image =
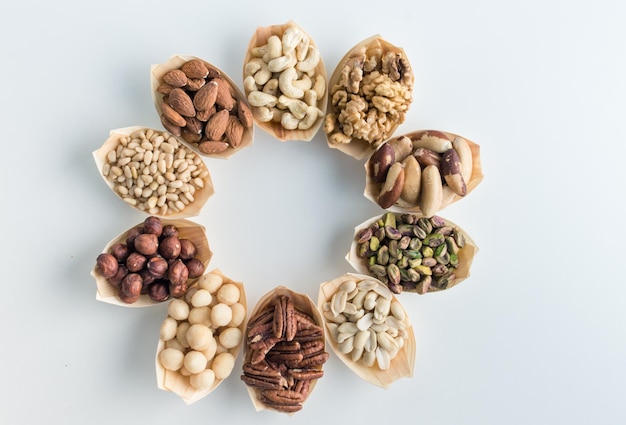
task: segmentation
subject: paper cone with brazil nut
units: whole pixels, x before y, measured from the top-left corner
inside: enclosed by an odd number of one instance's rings
[[[414,77],[410,63],[404,50],[390,43],[377,34],[358,43],[342,58],[329,79],[328,105],[324,125],[328,146],[341,151],[357,159],[367,158],[382,143],[393,135],[398,126],[404,122],[406,114],[412,102]]]
[[[387,212],[381,216],[372,217],[356,227],[354,236],[346,259],[358,273],[374,277],[387,285],[392,292],[398,294],[405,292],[424,294],[450,289],[469,277],[472,262],[479,248],[467,233],[454,223],[439,216],[423,217],[415,214]]]
[[[412,325],[404,308],[390,290],[378,280],[366,275],[348,273],[321,285],[318,297],[318,308],[322,311],[327,332],[328,340],[335,354],[356,374],[369,383],[386,388],[399,379],[413,377],[416,351],[415,338]]]
[[[310,141],[315,135],[322,124],[326,108],[327,76],[323,59],[312,37],[293,21],[283,24],[257,28],[249,43],[244,60],[243,77],[244,92],[251,107],[256,124],[263,130],[281,141],[297,140]]]
[[[451,133],[432,130],[421,130],[394,137],[381,145],[365,163],[366,179],[364,196],[384,209],[395,212],[410,212],[430,217],[449,205],[462,199],[475,189],[483,178],[479,145],[463,137]]]
[[[246,341],[242,375],[241,379],[245,383],[256,411],[267,409],[291,415],[302,410],[316,383],[324,374],[323,367],[329,356],[325,347],[325,335],[322,318],[314,303],[308,296],[294,292],[283,286],[279,286],[261,298],[250,315],[245,337]]]

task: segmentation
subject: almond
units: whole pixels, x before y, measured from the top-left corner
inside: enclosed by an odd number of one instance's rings
[[[229,111],[232,110],[235,105],[235,100],[233,96],[232,89],[229,83],[225,80],[221,78],[216,78],[212,80],[216,82],[218,86],[218,90],[217,94],[216,103],[224,109]]]
[[[190,90],[188,91],[194,92],[198,91],[200,88],[204,86],[206,81],[202,78],[198,79],[193,79],[189,78],[187,82],[185,89]]]
[[[163,82],[173,87],[184,87],[187,83],[187,78],[186,74],[182,71],[178,69],[174,69],[169,71],[163,75]]]
[[[242,101],[237,102],[237,107],[238,117],[240,121],[244,126],[248,128],[252,126],[254,121],[253,120],[253,116],[251,111],[248,105]]]
[[[190,97],[183,89],[179,88],[175,88],[168,94],[168,102],[171,107],[182,116],[189,117],[195,116],[196,111],[194,107],[193,102]]]
[[[210,118],[205,127],[205,134],[208,140],[213,141],[217,141],[221,140],[225,132],[228,122],[229,112],[224,109],[216,113]]]
[[[239,118],[233,115],[228,115],[228,121],[227,126],[225,132],[227,139],[232,147],[236,149],[240,146],[243,137],[244,127]]]
[[[209,110],[215,103],[217,98],[218,90],[218,83],[212,80],[199,89],[194,97],[193,102],[194,106],[197,111],[202,111]]]
[[[186,142],[191,143],[199,143],[202,138],[201,134],[194,133],[190,131],[185,128],[183,128],[181,132],[181,136]]]
[[[207,154],[214,154],[222,152],[226,150],[229,146],[228,142],[214,141],[204,141],[199,144],[198,147],[201,152]]]
[[[207,122],[216,111],[216,107],[214,106],[209,109],[205,110],[198,110],[196,114],[196,118],[201,121],[203,122]]]
[[[186,123],[185,128],[189,131],[195,134],[201,134],[204,124],[196,117],[188,117],[184,119]]]
[[[184,127],[187,123],[184,117],[173,109],[165,100],[161,105],[161,110],[165,118],[170,122],[174,124],[179,127]]]
[[[170,93],[170,92],[174,87],[171,86],[171,85],[164,83],[163,83],[159,85],[156,90],[158,93],[166,95]]]
[[[207,76],[209,72],[207,68],[201,60],[197,59],[193,59],[186,62],[181,66],[181,70],[188,78],[193,79],[203,79]]]
[[[161,116],[161,122],[164,128],[170,133],[175,136],[180,136],[182,131],[181,132],[181,127],[177,126],[166,119],[164,115],[162,113]]]

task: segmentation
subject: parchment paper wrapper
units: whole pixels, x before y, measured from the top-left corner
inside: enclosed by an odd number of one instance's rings
[[[220,385],[233,374],[235,368],[228,377],[223,379],[215,379],[213,385],[208,388],[201,390],[197,390],[190,385],[189,378],[184,376],[177,372],[171,371],[164,369],[159,360],[159,354],[164,348],[165,344],[163,340],[159,338],[155,358],[155,367],[156,371],[157,387],[162,390],[172,392],[176,394],[188,405],[192,404],[206,396],[216,389]],[[244,284],[233,280],[226,276],[217,268],[206,273],[197,280],[200,281],[210,274],[216,274],[222,277],[224,284],[231,283],[237,286],[240,292],[240,298],[239,302],[244,306],[247,313],[247,301]],[[235,347],[228,349],[235,359],[238,357],[242,344],[244,341],[242,337],[242,342]],[[245,335],[246,319],[237,327],[242,331],[242,335]],[[214,337],[217,338],[220,330],[227,328],[221,327],[214,332]]]
[[[209,246],[204,226],[195,223],[185,219],[161,219],[164,226],[170,224],[178,226],[180,234],[180,238],[192,240],[197,249],[196,258],[202,262],[206,268],[210,261],[213,254]],[[94,257],[94,266],[90,274],[95,278],[96,284],[96,300],[124,307],[137,308],[153,306],[162,303],[153,300],[147,295],[142,294],[136,302],[131,304],[125,303],[118,298],[118,289],[105,278],[100,273],[95,263]],[[103,248],[102,253],[108,253],[113,245],[117,243],[125,243],[127,232],[133,228],[141,225],[143,223],[138,224],[126,230],[114,238]],[[191,287],[199,280],[197,278],[188,280],[188,286]]]
[[[339,345],[329,334],[330,330],[327,327],[327,339],[333,351],[343,363],[361,378],[370,383],[383,388],[386,388],[396,381],[402,378],[409,378],[413,376],[414,370],[416,351],[416,345],[413,327],[404,308],[394,295],[392,297],[393,301],[398,303],[404,312],[409,325],[407,328],[408,338],[396,356],[391,360],[390,367],[385,370],[381,370],[376,364],[370,368],[361,362],[356,362],[351,359],[350,354],[344,354],[339,349]],[[318,310],[324,311],[324,304],[331,301],[332,296],[337,292],[342,284],[347,281],[352,280],[359,282],[363,280],[375,280],[379,285],[384,286],[384,284],[378,280],[369,276],[360,274],[347,273],[347,274],[321,284],[318,297]],[[325,326],[328,326],[328,322],[324,316]]]
[[[458,253],[458,265],[455,271],[455,280],[445,289],[437,288],[431,285],[430,290],[426,293],[437,292],[443,290],[447,290],[459,284],[470,276],[470,271],[473,260],[478,251],[478,247],[472,238],[460,227],[453,222],[444,218],[447,225],[455,227],[458,231],[462,233],[465,239],[465,245]],[[360,230],[368,227],[377,221],[381,219],[380,215],[371,218],[356,226],[350,249],[345,258],[358,273],[376,278],[368,269],[367,260],[359,257],[358,250],[357,236]],[[401,213],[394,213],[396,217],[400,217]],[[403,291],[406,292],[414,292],[412,291]]]
[[[237,102],[243,102],[247,105],[247,100],[238,86],[226,73],[216,66],[200,58],[189,55],[175,55],[162,64],[156,64],[151,66],[151,89],[152,97],[156,111],[159,117],[162,115],[161,106],[163,95],[157,91],[157,87],[161,84],[163,76],[169,71],[175,69],[179,69],[184,63],[197,58],[210,67],[220,72],[220,77],[229,82],[232,88],[234,96]],[[178,139],[199,155],[206,157],[226,159],[246,148],[253,144],[254,134],[254,125],[244,128],[241,144],[236,148],[229,147],[223,152],[211,154],[207,154],[200,151],[197,143],[190,143],[186,141],[181,137],[177,136]]]
[[[310,129],[302,130],[290,130],[286,129],[278,122],[262,122],[255,116],[255,122],[259,128],[274,137],[280,141],[290,141],[294,140],[305,141],[310,141],[315,135],[323,123],[327,102],[326,90],[324,95],[317,99],[316,105],[323,112]],[[318,48],[311,37],[298,25],[291,20],[284,24],[262,27],[258,27],[252,37],[249,43],[244,60],[244,68],[250,59],[254,57],[251,53],[252,49],[267,44],[267,40],[273,35],[275,35],[282,39],[284,32],[291,27],[295,27],[303,32],[309,39],[309,45]],[[327,77],[326,70],[323,59],[320,53],[320,60],[314,71],[314,75],[321,75],[324,79],[327,90]],[[249,91],[244,88],[245,94],[249,96]],[[276,78],[280,74],[274,73],[273,78]],[[279,88],[277,98],[281,94]],[[245,71],[243,76],[245,79]]]
[[[480,146],[465,138],[463,138],[467,141],[472,153],[472,174],[470,179],[466,184],[466,195],[462,196],[456,195],[446,184],[442,178],[443,186],[443,199],[438,211],[442,210],[449,205],[467,197],[479,184],[483,179],[483,175],[480,154]],[[376,183],[371,179],[369,171],[371,155],[364,165],[366,178],[364,196],[378,206],[378,199],[383,183]],[[399,199],[399,202],[386,209],[387,211],[398,212],[408,212],[420,215],[423,215],[418,205],[409,205]],[[405,136],[410,138],[415,135],[424,131],[420,130],[396,136],[399,137]],[[461,136],[451,133],[441,131],[445,134],[452,140]]]
[[[194,194],[194,201],[189,203],[185,208],[178,212],[172,211],[164,216],[157,212],[151,212],[142,209],[137,206],[129,204],[125,202],[124,203],[139,211],[162,218],[177,219],[192,217],[199,215],[203,207],[207,201],[214,193],[214,188],[210,173],[207,168],[207,174],[203,179],[203,187],[196,190]],[[121,195],[115,190],[115,184],[105,176],[103,174],[103,168],[107,161],[107,155],[109,151],[116,149],[119,144],[119,139],[123,137],[128,136],[139,130],[149,130],[148,128],[139,126],[133,126],[111,130],[109,136],[100,148],[92,153],[95,162],[100,175],[110,189],[121,199],[123,199]],[[203,161],[200,161],[199,167],[206,167]],[[184,145],[181,145],[188,151],[190,150]],[[156,130],[154,131],[164,132],[164,130]]]
[[[250,320],[274,301],[274,300],[283,295],[289,297],[293,302],[296,308],[313,318],[316,324],[321,326],[323,334],[321,338],[324,343],[326,339],[323,319],[316,305],[310,297],[305,294],[298,293],[283,286],[278,286],[261,297],[249,315]],[[262,402],[258,391],[254,388],[246,385],[247,390],[253,405],[256,411],[269,410],[274,410]],[[244,340],[244,364],[250,361],[251,355],[251,350]],[[312,393],[318,380],[311,380],[309,390],[305,400],[302,402],[303,406]],[[292,413],[286,413],[290,416],[297,412]],[[247,331],[244,335],[245,340]]]
[[[348,59],[361,49],[365,47],[367,52],[379,50],[384,54],[388,52],[394,53],[400,55],[406,59],[408,64],[408,57],[403,49],[394,45],[387,41],[378,34],[376,34],[361,41],[351,48],[338,63],[330,77],[328,86],[329,88],[328,98],[327,115],[332,113],[338,115],[341,110],[333,106],[331,89],[335,86],[342,77],[343,69]],[[376,149],[377,145],[375,146],[368,141],[352,137],[349,143],[335,143],[331,142],[329,134],[326,134],[327,142],[329,147],[340,151],[359,160],[363,159],[371,155]],[[379,144],[392,136],[397,128],[402,122],[396,121],[391,124],[386,135]],[[413,76],[410,84],[411,94],[413,91]]]

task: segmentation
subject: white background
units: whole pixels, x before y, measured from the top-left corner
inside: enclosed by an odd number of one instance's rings
[[[625,4],[619,1],[520,1],[314,2],[106,1],[23,1],[0,5],[0,113],[2,126],[1,211],[2,328],[0,422],[4,424],[86,424],[297,423],[542,424],[614,424],[626,422],[623,400],[626,377],[626,284],[623,279],[625,228],[624,185],[626,70]],[[145,218],[118,200],[100,178],[91,156],[112,129],[136,125],[160,127],[150,96],[149,67],[179,53],[201,56],[240,82],[245,49],[256,27],[283,23],[291,19],[304,28],[319,46],[329,74],[352,45],[376,33],[406,50],[416,75],[414,101],[400,133],[429,128],[458,133],[480,144],[485,180],[466,198],[440,212],[466,229],[480,247],[469,279],[449,291],[421,296],[406,294],[400,297],[416,328],[417,358],[414,376],[384,390],[363,382],[331,354],[322,377],[302,411],[291,417],[273,412],[256,412],[239,377],[240,357],[233,375],[209,396],[188,407],[175,395],[156,388],[154,354],[165,305],[144,309],[123,308],[96,301],[91,269],[98,254],[111,238]],[[195,220],[205,226],[214,255],[210,266],[245,284],[250,305],[279,284],[316,298],[319,284],[352,270],[344,258],[355,226],[381,210],[363,197],[364,177],[362,163],[327,147],[322,131],[310,142],[280,143],[257,128],[254,145],[228,160],[207,160],[217,192]]]

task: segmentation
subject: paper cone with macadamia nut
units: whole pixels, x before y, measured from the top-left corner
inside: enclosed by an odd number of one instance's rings
[[[393,135],[398,126],[404,122],[406,114],[412,102],[414,77],[410,63],[404,50],[388,42],[379,35],[375,35],[358,43],[342,58],[329,79],[328,105],[324,125],[328,146],[341,151],[357,159],[366,158],[382,143]]]
[[[149,265],[153,260],[146,257],[158,258],[160,254],[146,256],[138,255],[138,260],[144,261],[145,265],[138,271],[134,271],[129,264],[131,254],[137,254],[134,248],[130,248],[129,235],[133,232],[139,233],[147,221],[143,222],[138,224],[125,231],[114,238],[103,248],[102,254],[114,254],[120,260],[114,264],[115,270],[127,268],[124,272],[124,276],[106,276],[96,260],[91,273],[96,282],[96,300],[120,306],[134,308],[154,306],[171,298],[170,284],[167,280],[167,275],[157,278],[150,276],[151,280],[148,285],[143,273],[150,274]],[[177,245],[180,253],[180,240],[190,240],[195,248],[194,261],[199,262],[197,272],[201,275],[208,265],[212,257],[212,252],[209,246],[204,227],[185,219],[160,219],[163,228],[174,226],[178,231],[179,242]],[[139,285],[141,293],[129,300],[128,294],[122,294],[124,283],[122,277],[130,275],[142,276]],[[187,289],[194,286],[198,278],[193,273],[186,259],[186,274],[187,278],[184,282],[176,282],[176,290]],[[158,283],[167,286],[156,296],[147,292],[153,283]],[[128,252],[119,255],[114,251],[121,247]],[[174,267],[161,257],[160,257],[168,269]],[[177,262],[183,260],[179,257],[171,260]]]
[[[169,219],[180,219],[197,216],[207,201],[215,193],[210,173],[201,157],[166,132],[139,126],[111,130],[109,136],[100,148],[92,153],[100,175],[111,190],[124,202],[138,211]]]
[[[263,130],[281,141],[288,141],[292,140],[309,141],[314,137],[322,124],[326,108],[327,79],[325,65],[318,48],[311,37],[292,20],[284,24],[257,28],[249,43],[244,60],[243,77],[244,92],[251,107],[256,124]]]
[[[390,290],[378,280],[366,275],[348,273],[321,285],[318,297],[318,308],[322,312],[327,332],[327,338],[334,352],[346,366],[367,382],[385,388],[401,378],[409,378],[413,376],[416,350],[415,338],[412,325],[404,308]]]
[[[463,137],[447,132],[431,130],[421,130],[394,137],[381,145],[369,158],[365,164],[366,180],[364,196],[385,210],[396,212],[410,212],[430,217],[449,205],[466,197],[476,188],[483,178],[479,145]]]
[[[251,313],[246,329],[243,369],[241,379],[245,384],[256,411],[271,410],[291,415],[303,409],[305,402],[311,394],[316,383],[323,375],[323,366],[329,356],[325,347],[325,336],[322,318],[313,301],[306,295],[292,291],[285,287],[279,286],[265,295],[259,300]]]
[[[224,275],[218,268],[207,273],[199,279],[198,284],[181,299],[172,300],[168,306],[168,312],[162,324],[155,359],[157,385],[159,389],[175,393],[187,404],[195,403],[213,391],[232,374],[235,362],[242,344],[247,312],[247,302],[244,285]]]
[[[346,259],[358,273],[380,279],[395,295],[407,292],[423,294],[447,290],[457,285],[469,277],[471,265],[478,250],[476,243],[465,231],[450,220],[437,216],[426,218],[414,214],[387,212],[379,216],[372,217],[356,227],[353,239]]]
[[[216,66],[197,57],[185,55],[174,55],[165,63],[151,66],[151,87],[154,104],[162,125],[195,152],[202,156],[225,159],[253,144],[254,132],[253,119],[245,97],[235,82],[225,73]]]

